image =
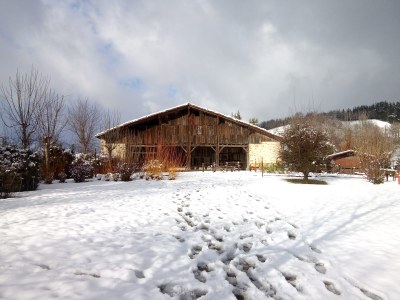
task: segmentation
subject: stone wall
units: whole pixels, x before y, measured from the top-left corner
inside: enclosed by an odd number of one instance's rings
[[[112,156],[115,157],[123,158],[125,157],[126,149],[126,145],[122,143],[120,144],[113,144],[116,146],[114,150],[112,152]],[[100,152],[105,155],[108,155],[108,152],[106,148],[105,147],[105,140],[101,139],[100,140]]]
[[[275,163],[279,160],[280,142],[264,142],[260,144],[249,144],[249,165],[253,165],[261,163],[262,160],[264,164]]]

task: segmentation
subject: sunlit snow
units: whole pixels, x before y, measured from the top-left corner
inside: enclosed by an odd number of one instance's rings
[[[283,176],[271,175],[261,177],[261,173],[237,172],[213,172],[181,173],[176,180],[117,182],[94,181],[78,184],[70,182],[63,184],[41,185],[39,191],[17,194],[15,199],[0,200],[0,299],[367,299],[400,299],[398,276],[400,268],[400,208],[399,199],[400,185],[394,180],[375,186],[361,177],[325,176],[328,185],[297,185],[286,182]]]

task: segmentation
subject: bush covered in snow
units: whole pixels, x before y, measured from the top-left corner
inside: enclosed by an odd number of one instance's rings
[[[46,166],[45,158],[43,158],[43,161],[41,173],[44,181],[50,184],[53,179],[60,180],[59,174],[64,174],[68,177],[72,177],[70,172],[72,163],[74,159],[74,155],[70,149],[64,149],[60,146],[55,144],[50,146],[49,151],[48,161],[48,165]]]
[[[79,153],[75,155],[75,158],[71,166],[71,176],[74,180],[76,182],[84,182],[86,178],[91,178],[94,176],[94,172],[97,161],[92,155]]]
[[[65,183],[67,178],[67,174],[63,172],[62,172],[57,175],[57,176],[59,180],[60,183]]]
[[[9,145],[7,146],[0,146],[0,196],[2,197],[13,192],[22,191],[34,190],[37,188],[39,181],[39,154],[28,149],[20,149],[14,146]]]
[[[118,172],[120,175],[121,181],[130,181],[132,175],[136,170],[135,164],[127,163],[119,163],[118,166]]]
[[[84,182],[86,178],[89,178],[93,170],[91,166],[82,164],[76,164],[72,166],[71,175],[75,182],[79,183],[80,182]]]

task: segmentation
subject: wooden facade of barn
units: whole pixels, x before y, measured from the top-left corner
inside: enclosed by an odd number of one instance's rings
[[[334,153],[326,157],[327,163],[327,167],[328,171],[333,172],[343,173],[350,174],[361,171],[360,166],[361,165],[360,160],[356,155],[356,152],[353,150],[346,150],[338,153]]]
[[[214,163],[218,166],[226,164],[239,163],[242,170],[249,166],[249,152],[251,144],[261,144],[278,148],[280,138],[259,127],[213,111],[189,103],[146,116],[123,124],[98,134],[101,145],[101,152],[105,152],[105,145],[111,143],[118,144],[116,152],[121,157],[129,161],[142,161],[149,157],[156,157],[157,152],[168,150],[169,154],[183,158],[184,164],[187,168],[194,169],[204,166],[209,166]],[[277,157],[271,157],[266,160],[276,161]]]

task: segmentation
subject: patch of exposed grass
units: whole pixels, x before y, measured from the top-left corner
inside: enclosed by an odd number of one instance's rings
[[[322,180],[310,179],[306,181],[307,180],[301,179],[295,179],[291,178],[289,179],[284,179],[288,182],[296,184],[308,184],[323,185],[327,185],[328,183],[326,181]]]

